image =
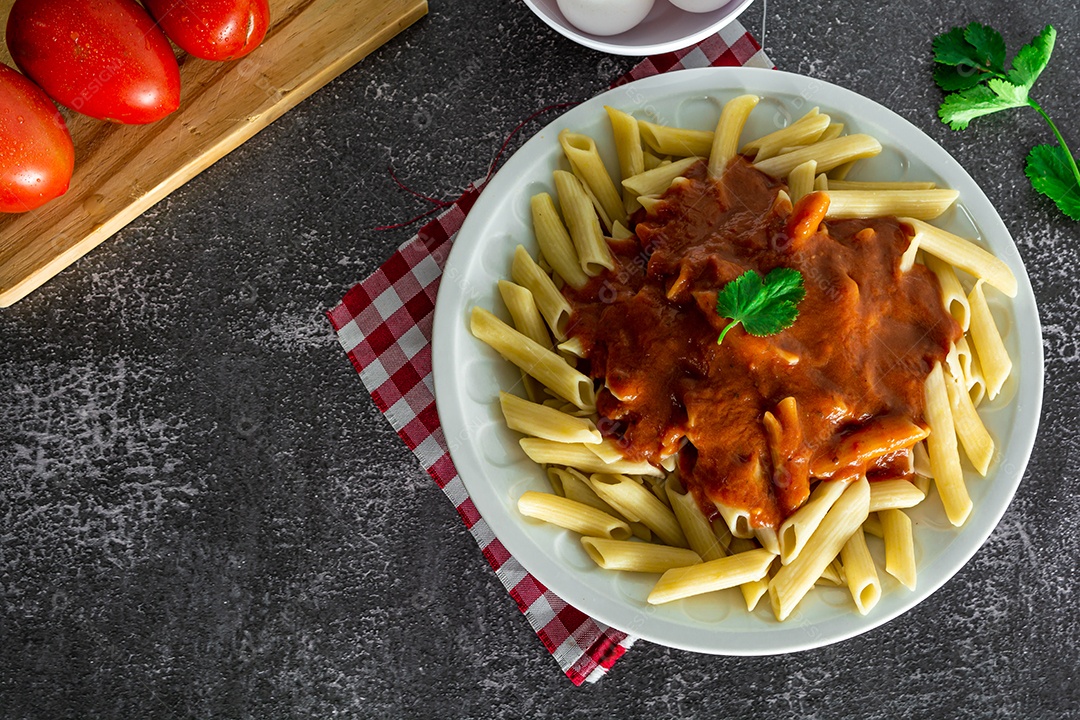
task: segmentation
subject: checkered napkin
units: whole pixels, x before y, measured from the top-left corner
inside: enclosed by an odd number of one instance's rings
[[[434,307],[441,274],[453,240],[484,186],[480,183],[469,186],[453,205],[397,250],[373,275],[351,289],[328,316],[338,338],[375,402],[396,431],[452,503],[496,573],[549,652],[574,684],[598,681],[633,644],[637,638],[604,625],[559,598],[524,569],[495,536],[474,505],[453,464],[438,417],[433,393],[431,339]],[[712,66],[742,66],[773,67],[755,40],[737,21],[691,48],[647,58],[611,86],[677,69]]]

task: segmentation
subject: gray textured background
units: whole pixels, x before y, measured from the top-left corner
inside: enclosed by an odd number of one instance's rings
[[[563,677],[482,558],[456,514],[375,409],[321,314],[350,286],[374,270],[411,231],[373,232],[370,228],[410,217],[425,207],[390,181],[388,164],[413,188],[444,198],[481,174],[510,128],[537,108],[593,95],[637,60],[605,56],[576,46],[549,31],[520,3],[435,2],[431,14],[13,308],[0,311],[0,717],[490,717],[615,715],[747,717],[1080,717],[1076,497],[1078,493],[1076,289],[1078,227],[1032,191],[1022,176],[1023,156],[1050,135],[1033,111],[1004,112],[956,135],[934,119],[940,94],[931,83],[930,38],[953,25],[981,19],[1002,28],[1013,51],[1049,21],[1059,29],[1059,48],[1036,93],[1076,147],[1080,11],[1076,2],[977,0],[948,6],[924,0],[874,6],[849,0],[817,4],[772,0],[765,14],[765,48],[778,67],[839,83],[887,105],[929,133],[963,164],[1002,211],[1030,270],[1044,325],[1047,383],[1041,431],[1027,475],[1003,522],[974,560],[929,600],[883,628],[838,645],[793,656],[749,659],[701,656],[641,643],[598,685],[576,689]],[[742,18],[761,37],[762,0]]]

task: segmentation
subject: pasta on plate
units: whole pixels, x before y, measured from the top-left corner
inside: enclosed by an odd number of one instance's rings
[[[973,242],[932,225],[959,194],[930,182],[862,182],[845,180],[854,163],[882,152],[879,142],[867,134],[845,134],[843,126],[815,108],[791,125],[740,145],[741,131],[760,98],[743,94],[725,103],[714,132],[664,126],[606,107],[619,164],[617,176],[603,163],[595,139],[565,129],[557,138],[567,163],[551,177],[554,192],[533,195],[530,208],[539,254],[516,247],[510,275],[498,288],[511,322],[482,307],[471,308],[470,331],[521,370],[523,395],[501,392],[496,400],[527,457],[546,467],[552,493],[526,492],[517,503],[521,514],[578,533],[587,555],[602,569],[661,574],[647,600],[656,605],[737,586],[751,612],[766,595],[777,620],[787,619],[807,593],[820,584],[847,586],[856,612],[869,614],[881,596],[880,569],[913,590],[917,578],[912,523],[905,510],[924,502],[932,482],[949,523],[961,526],[972,510],[961,463],[986,476],[995,447],[977,408],[999,394],[1012,366],[986,299],[987,291],[1014,297],[1018,284],[1009,266]],[[749,322],[727,334],[730,318],[719,313],[718,294],[749,270],[765,274],[779,267],[797,271],[806,290],[793,325],[774,333],[755,333]],[[883,539],[885,567],[876,566],[866,536]]]

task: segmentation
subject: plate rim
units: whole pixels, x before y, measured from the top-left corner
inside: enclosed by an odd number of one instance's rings
[[[735,631],[728,634],[733,640],[744,636],[749,642],[721,648],[705,642],[661,637],[647,628],[625,623],[605,610],[597,612],[596,603],[604,600],[573,580],[575,573],[562,566],[536,574],[537,563],[521,561],[520,540],[510,526],[486,513],[469,483],[488,482],[482,473],[468,481],[452,444],[448,442],[450,456],[466,489],[493,532],[524,569],[561,598],[606,625],[657,644],[700,653],[733,656],[758,656],[796,652],[833,644],[870,631],[914,609],[965,568],[1000,523],[1024,477],[1038,433],[1044,389],[1045,365],[1038,308],[1027,271],[1015,242],[993,204],[958,161],[926,133],[900,115],[869,98],[832,83],[802,75],[764,68],[696,68],[645,78],[593,96],[545,126],[516,151],[488,184],[496,188],[515,171],[515,158],[527,158],[526,148],[550,142],[560,128],[573,125],[575,117],[590,114],[617,94],[651,89],[654,85],[671,95],[703,92],[697,78],[709,78],[716,94],[744,91],[748,86],[762,92],[762,85],[812,83],[828,87],[833,95],[826,104],[839,108],[845,99],[874,106],[874,116],[862,118],[868,123],[884,120],[895,122],[941,151],[943,161],[975,190],[974,194],[961,191],[965,207],[973,203],[985,205],[978,216],[977,228],[984,235],[999,235],[1010,244],[1005,247],[1006,260],[1017,275],[1019,291],[1015,302],[1030,300],[1032,317],[1022,316],[1021,338],[1033,334],[1037,342],[1024,348],[1025,376],[1017,381],[1016,420],[1031,419],[1030,424],[1017,423],[1024,440],[1022,447],[1010,447],[997,464],[996,473],[1005,472],[1004,461],[1008,460],[1011,466],[1007,489],[991,509],[984,531],[970,528],[966,536],[958,534],[960,556],[948,561],[945,574],[930,584],[921,583],[919,588],[892,610],[861,617],[853,611],[837,629],[831,628],[825,638],[806,631],[801,639],[758,647],[752,641],[761,631]],[[439,388],[447,386],[453,363],[436,361],[444,344],[452,344],[452,320],[447,321],[450,302],[440,302],[454,291],[443,291],[453,284],[441,282],[435,308],[432,338],[434,396],[441,425],[449,438],[451,428],[461,431],[443,410],[448,397]],[[503,193],[482,193],[463,223],[443,269],[451,272],[467,251],[459,240],[481,230],[489,207],[508,201]],[[496,528],[505,526],[511,531],[500,536]],[[1028,394],[1020,397],[1020,381]],[[791,621],[780,625],[781,630],[791,626]],[[933,170],[943,170],[934,160]],[[520,517],[512,522],[525,523]]]

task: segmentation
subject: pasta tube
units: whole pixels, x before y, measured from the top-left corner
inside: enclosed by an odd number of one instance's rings
[[[784,154],[755,163],[756,168],[774,177],[784,177],[800,164],[812,159],[816,161],[818,172],[825,172],[850,160],[875,156],[881,152],[882,148],[879,142],[869,135],[857,134],[816,143],[790,153]]]
[[[519,498],[518,507],[521,514],[588,536],[605,538],[613,540],[627,540],[630,536],[630,528],[626,523],[594,508],[553,494],[528,491]]]
[[[596,199],[611,222],[627,223],[627,215],[620,195],[598,152],[595,142],[590,137],[564,129],[559,134],[559,141],[575,174]]]
[[[732,555],[697,565],[669,570],[664,574],[650,593],[647,600],[650,604],[661,604],[709,592],[737,586],[764,579],[775,556],[764,549],[757,549]]]
[[[702,559],[692,550],[640,542],[611,540],[594,537],[582,537],[581,542],[590,557],[599,566],[604,569],[637,572],[662,573],[673,568],[679,568],[701,564]]]
[[[718,177],[723,173],[731,159],[737,154],[738,142],[747,118],[760,99],[758,96],[747,94],[732,99],[725,104],[716,128],[709,158],[708,170],[711,176]]]
[[[542,346],[504,323],[488,311],[477,306],[471,310],[471,331],[473,335],[495,349],[498,353],[549,388],[559,396],[580,408],[595,407],[595,398],[591,379],[570,366],[556,353]]]
[[[605,269],[614,269],[614,261],[603,235],[599,220],[581,182],[573,174],[563,171],[554,171],[554,178],[559,202],[583,271],[588,275],[593,276]]]
[[[591,420],[572,416],[558,410],[528,401],[506,392],[500,392],[500,405],[507,425],[510,429],[535,437],[543,438],[559,442],[593,444],[601,442],[601,435]]]
[[[786,619],[836,556],[850,537],[867,518],[869,505],[869,485],[864,477],[848,487],[828,512],[797,558],[781,568],[769,583],[770,600],[778,621]]]
[[[544,258],[549,262],[556,273],[574,288],[580,288],[589,280],[582,268],[572,240],[557,211],[550,195],[546,193],[540,193],[531,197],[530,206],[534,232]]]

